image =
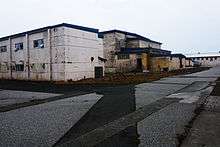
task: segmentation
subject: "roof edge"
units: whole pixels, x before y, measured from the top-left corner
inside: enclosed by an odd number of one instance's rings
[[[155,41],[145,37],[138,34],[125,31],[114,29],[112,30],[100,32],[100,33],[104,34],[118,32],[118,33],[122,33],[126,35],[129,35],[134,36],[141,40],[147,41],[160,44],[160,45],[163,43]]]
[[[3,37],[0,38],[0,41],[4,41],[10,38],[14,38],[21,37],[25,36],[27,34],[31,35],[31,34],[43,32],[49,29],[55,28],[58,27],[66,27],[80,30],[89,32],[96,33],[98,34],[99,32],[99,30],[97,29],[87,27],[75,25],[66,23],[62,23],[60,24],[49,26],[44,27],[36,29],[35,29],[28,31],[20,33],[15,33],[17,34],[10,35]]]

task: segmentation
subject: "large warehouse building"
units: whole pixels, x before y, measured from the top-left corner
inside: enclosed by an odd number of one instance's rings
[[[100,37],[98,29],[96,29],[79,26],[64,23],[59,25],[50,26],[1,38],[0,39],[0,78],[7,79],[31,80],[50,81],[72,81],[79,80],[85,78],[89,78],[102,77],[104,72],[103,51],[103,43]]]

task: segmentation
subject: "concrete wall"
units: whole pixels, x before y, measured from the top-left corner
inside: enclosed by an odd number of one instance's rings
[[[0,70],[0,78],[5,79],[10,79],[10,73],[9,69],[10,65],[10,55],[9,40],[4,40],[6,41],[0,41],[0,46],[7,46],[7,52],[1,52],[0,55],[0,67],[1,65]]]
[[[136,54],[130,54],[129,57],[129,59],[120,59],[116,59],[116,72],[120,72],[125,73],[131,72],[135,70],[137,66],[137,58]],[[117,56],[115,57],[117,58]]]
[[[181,61],[182,59],[182,68],[185,68],[186,66],[186,62],[185,58],[173,57],[171,59],[170,57],[169,69],[170,71],[175,70],[182,69],[180,67]]]
[[[145,48],[149,47],[156,48],[160,49],[162,45],[155,43],[139,40],[127,40],[127,38],[125,37],[133,37],[131,36],[127,36],[125,34],[116,32],[112,32],[114,33],[110,33],[104,34],[104,40],[103,38],[104,46],[104,56],[107,60],[107,62],[105,64],[105,69],[106,73],[123,72],[121,71],[127,72],[133,70],[137,67],[137,62],[136,58],[134,63],[133,55],[130,56],[131,59],[126,59],[118,61],[118,59],[116,53],[118,50],[119,52],[121,48]],[[149,65],[148,61],[147,56],[143,56],[141,58],[143,57],[142,62],[143,66],[143,70],[147,70]],[[127,70],[126,67],[128,65],[131,67],[127,67]]]
[[[183,58],[182,61],[183,68],[186,68],[186,58]]]
[[[28,35],[11,39],[11,41],[7,40],[8,44],[7,45],[8,49],[7,53],[0,53],[0,56],[2,56],[1,60],[8,60],[8,64],[11,64],[11,66],[12,67],[8,69],[7,74],[8,75],[3,75],[2,71],[1,74],[1,78],[15,79],[26,80],[39,80],[41,81],[50,80],[50,51],[50,47],[51,45],[51,50],[53,50],[53,57],[51,57],[54,60],[51,64],[53,66],[54,72],[54,78],[57,73],[55,72],[57,71],[61,72],[60,68],[56,67],[57,62],[59,64],[63,61],[65,60],[64,55],[62,60],[61,53],[61,52],[65,52],[62,49],[61,43],[63,43],[63,38],[62,40],[63,31],[61,26],[60,28],[56,28],[56,30],[51,30],[51,36],[50,34],[47,30],[43,32]],[[43,39],[44,43],[44,48],[34,48],[34,44],[33,41],[39,39]],[[21,50],[16,50],[15,45],[17,43],[23,43],[23,49]],[[15,65],[24,65],[24,70],[22,71],[16,71],[15,67],[17,66]],[[59,78],[55,79],[56,80],[64,80],[64,76],[58,75]],[[10,62],[10,56],[9,54],[10,50],[10,46],[11,48],[11,63]],[[1,65],[4,61],[0,61]],[[4,44],[4,40],[3,42],[0,42]]]
[[[143,71],[149,71],[150,61],[149,63],[150,59],[150,56],[146,53],[142,53],[141,57],[142,61],[142,67]]]
[[[50,30],[51,34],[50,36],[51,38],[51,47],[52,53],[51,51],[52,72],[51,78],[55,81],[65,81],[65,47],[65,32],[65,27],[58,27],[60,28],[55,28]]]
[[[139,48],[140,46],[140,41],[138,40],[129,40],[128,42],[127,40],[126,47],[129,48]]]
[[[107,61],[105,64],[105,69],[106,73],[116,72],[116,66],[117,68],[116,61],[117,60],[116,53],[118,50],[119,52],[121,47],[125,47],[126,41],[125,43],[126,36],[124,34],[120,33],[107,33],[109,34],[105,34],[103,39],[104,53],[104,58],[108,60]]]
[[[64,33],[65,31],[64,43],[65,41],[65,62],[66,60],[65,67],[65,80],[74,80],[72,81],[79,80],[85,78],[94,78],[95,70],[94,72],[95,67],[103,67],[104,69],[104,62],[99,61],[97,57],[102,57],[102,59],[104,55],[103,52],[103,43],[102,39],[98,38],[98,34],[96,33],[87,32],[74,29],[70,28],[65,28]],[[91,58],[95,59],[92,62]]]
[[[185,59],[185,66],[188,67],[192,67],[193,65],[193,63],[191,59]]]
[[[50,42],[48,41],[49,35],[47,31],[30,35],[29,36],[29,45],[30,59],[29,64],[30,62],[30,80],[42,80],[40,81],[50,80]],[[44,48],[34,48],[33,40],[43,39],[44,41]],[[42,67],[45,66],[45,68]]]
[[[127,42],[127,48],[148,48],[149,47],[154,48],[161,49],[161,45],[156,43],[146,41],[142,40],[130,40],[128,41]]]
[[[151,57],[150,62],[150,71],[153,72],[159,72],[169,70],[169,63],[170,57]]]
[[[151,47],[152,48],[161,49],[161,45],[156,43],[146,41],[140,40],[139,41],[139,47],[142,48],[146,48]]]
[[[26,36],[25,36],[23,37],[22,37],[11,39],[11,53],[12,57],[11,59],[12,61],[11,65],[13,66],[12,73],[12,78],[15,79],[27,79],[27,68],[25,68],[28,65],[27,60],[27,43]],[[17,43],[22,43],[23,41],[23,49],[21,50],[16,51],[18,50],[16,50],[15,45]],[[15,69],[16,65],[20,65],[18,64],[23,65],[24,65],[24,70],[25,71],[16,71]]]
[[[0,53],[0,78],[12,79],[27,80],[34,80],[47,81],[51,80],[56,81],[78,80],[84,78],[94,78],[94,69],[96,66],[100,66],[104,68],[104,63],[98,60],[98,57],[103,57],[103,43],[102,39],[98,38],[98,34],[66,27],[57,27],[55,28],[49,29],[41,32],[6,40],[7,41],[0,41],[0,46],[7,45],[7,52]],[[43,39],[44,43],[44,48],[34,48],[34,41],[39,39]],[[20,43],[23,42],[23,50],[15,50],[15,43]],[[16,71],[15,66],[19,64],[24,65],[24,71]],[[93,57],[95,61],[91,61],[91,57]],[[11,48],[11,55],[10,52],[10,46]]]

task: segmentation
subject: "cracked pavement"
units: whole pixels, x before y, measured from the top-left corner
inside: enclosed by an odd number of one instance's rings
[[[184,128],[194,115],[194,111],[199,105],[205,101],[212,91],[214,83],[220,75],[220,67],[216,67],[208,70],[197,73],[166,78],[154,82],[135,85],[127,85],[80,88],[76,88],[68,87],[68,90],[64,89],[65,93],[61,90],[58,92],[49,87],[46,91],[37,88],[33,91],[26,86],[21,93],[30,92],[41,92],[51,94],[50,98],[55,94],[59,94],[60,99],[30,106],[27,106],[5,112],[0,112],[0,142],[0,146],[91,146],[105,146],[109,147],[118,146],[134,147],[151,146],[178,146],[178,141],[177,136],[184,132]],[[8,87],[5,89],[1,87],[0,97],[2,97],[1,92],[8,92],[5,90],[17,91],[22,90]],[[77,92],[77,96],[65,97],[66,92],[73,94]],[[0,103],[4,102],[0,98]]]

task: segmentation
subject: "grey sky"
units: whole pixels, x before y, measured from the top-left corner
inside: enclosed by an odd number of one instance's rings
[[[0,16],[1,20],[0,36],[2,37],[8,35],[46,26],[65,22],[90,27],[98,28],[100,31],[112,29],[120,29],[140,34],[157,41],[163,42],[163,48],[176,52],[188,53],[207,52],[213,52],[220,51],[220,0],[107,0],[78,0],[80,1],[72,0],[6,0],[1,2]]]

